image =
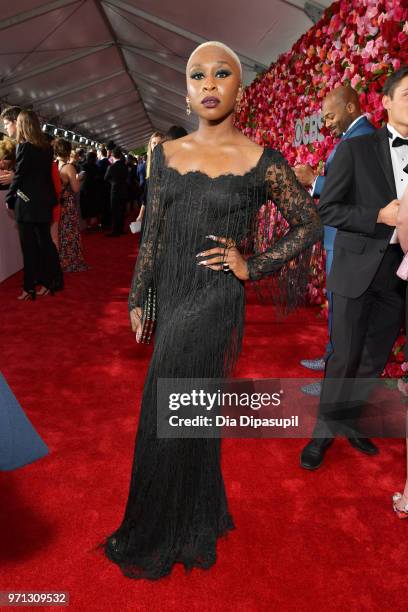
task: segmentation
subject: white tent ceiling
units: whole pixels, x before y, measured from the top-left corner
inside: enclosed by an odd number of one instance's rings
[[[173,124],[181,125],[191,132],[196,123],[185,114],[185,62],[196,45],[207,40],[221,40],[233,48],[239,55],[243,63],[245,84],[249,83],[281,53],[287,50],[313,23],[304,10],[304,0],[208,0],[201,2],[194,0],[18,0],[14,2],[0,2],[0,41],[0,99],[4,102],[25,106],[30,105],[49,122],[103,142],[111,139],[127,149],[144,144],[153,130],[166,130]],[[330,0],[319,0],[319,6],[330,6]]]

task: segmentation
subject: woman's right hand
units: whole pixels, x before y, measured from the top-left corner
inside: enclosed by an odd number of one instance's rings
[[[130,311],[130,317],[132,330],[136,335],[136,340],[139,344],[140,340],[142,331],[142,323],[141,319],[142,315],[142,310],[140,307],[136,307]]]
[[[2,170],[0,174],[0,184],[4,186],[7,186],[11,184],[13,180],[14,176],[14,172],[9,170]]]

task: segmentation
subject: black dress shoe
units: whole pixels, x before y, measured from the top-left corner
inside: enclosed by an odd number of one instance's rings
[[[49,289],[52,295],[54,295],[54,293],[58,291],[62,291],[64,288],[64,282],[62,278],[52,282],[47,288]]]
[[[363,453],[371,455],[375,455],[379,453],[378,448],[367,438],[353,437],[349,439],[350,444],[356,449]]]
[[[302,451],[300,461],[301,466],[305,469],[312,470],[319,468],[323,461],[326,452],[333,442],[333,438],[315,438],[310,441],[304,448]]]

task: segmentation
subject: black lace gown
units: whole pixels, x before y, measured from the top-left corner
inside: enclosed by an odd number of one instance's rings
[[[128,500],[122,524],[104,543],[105,554],[129,577],[157,579],[169,573],[175,563],[183,563],[186,568],[208,568],[216,561],[216,540],[234,526],[227,504],[220,464],[220,439],[156,439],[156,382],[158,378],[221,378],[230,374],[240,351],[244,318],[244,284],[233,275],[198,266],[196,254],[217,245],[205,236],[212,235],[230,238],[244,251],[262,245],[265,250],[248,258],[250,278],[256,280],[279,271],[283,265],[311,247],[321,236],[321,225],[313,203],[281,155],[272,149],[265,149],[257,165],[244,175],[224,175],[212,178],[201,172],[182,174],[165,164],[162,147],[158,145],[154,151],[145,226],[129,297],[129,307],[143,306],[149,287],[156,287],[158,311],[153,354],[144,389]],[[275,243],[262,204],[271,199],[289,223],[289,232]],[[288,295],[294,295],[294,275],[290,276],[288,268]],[[298,258],[297,271],[302,268]]]

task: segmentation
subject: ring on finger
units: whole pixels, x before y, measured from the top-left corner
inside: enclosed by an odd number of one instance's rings
[[[224,262],[223,261],[222,268],[223,272],[225,273],[229,273],[230,271],[230,267],[228,263]]]

